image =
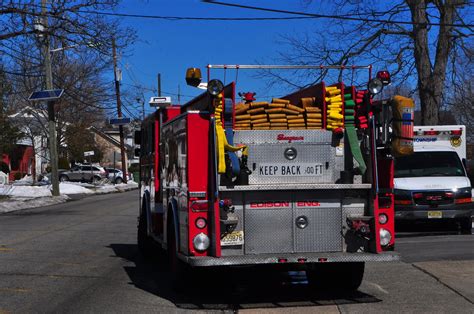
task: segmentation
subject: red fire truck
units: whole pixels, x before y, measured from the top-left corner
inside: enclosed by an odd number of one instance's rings
[[[244,100],[238,105],[236,82],[225,85],[217,79],[210,79],[210,69],[274,68],[274,66],[208,65],[208,83],[201,83],[200,69],[188,69],[187,82],[191,85],[208,87],[206,91],[184,105],[171,105],[161,97],[155,98],[158,109],[144,120],[136,139],[140,146],[140,204],[138,224],[138,247],[146,257],[161,249],[166,253],[175,271],[186,269],[192,272],[203,268],[259,265],[282,266],[288,269],[305,269],[310,284],[357,289],[362,281],[365,261],[392,261],[398,259],[394,246],[393,157],[391,151],[390,106],[373,104],[372,96],[381,91],[388,78],[388,72],[381,72],[369,82],[367,91],[360,91],[341,82],[331,85],[322,82],[280,98],[272,105],[254,102],[254,93],[241,94]],[[288,116],[287,125],[271,122],[272,112],[279,112],[277,118],[294,114],[295,121],[300,117],[305,125],[295,123],[293,128]],[[333,67],[316,66],[312,68],[346,70],[367,69],[371,77],[372,66]],[[270,122],[256,123],[264,114]],[[295,68],[289,65],[275,68]],[[320,117],[312,123],[310,117]],[[242,109],[249,109],[242,115]]]

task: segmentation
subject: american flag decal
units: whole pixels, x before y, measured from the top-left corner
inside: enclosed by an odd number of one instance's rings
[[[413,138],[414,121],[414,112],[413,108],[404,108],[402,114],[402,119],[401,136],[405,138]],[[413,146],[413,141],[404,139],[400,141],[400,145],[403,146]]]

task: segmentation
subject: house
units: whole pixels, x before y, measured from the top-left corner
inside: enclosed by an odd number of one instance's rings
[[[121,168],[121,159],[120,140],[119,129],[106,129],[100,130],[94,126],[89,129],[94,133],[96,143],[97,143],[103,153],[103,156],[101,161],[101,165],[110,167]],[[127,151],[126,157],[127,169],[133,163],[138,163],[138,159],[133,155],[134,149],[134,140],[132,135],[128,132],[124,132],[124,138],[126,153]]]
[[[10,154],[3,154],[2,159],[10,168],[9,179],[13,181],[17,172],[22,176],[27,174],[34,175],[45,172],[49,159],[49,153],[47,144],[48,138],[44,126],[47,125],[47,112],[43,110],[39,110],[28,106],[15,114],[9,115],[9,119],[20,128],[20,130],[25,136],[18,141]]]

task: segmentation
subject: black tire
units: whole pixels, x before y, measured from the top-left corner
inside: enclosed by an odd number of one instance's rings
[[[146,258],[150,258],[154,257],[157,251],[157,246],[154,242],[152,238],[148,236],[147,227],[147,220],[146,213],[142,212],[139,218],[137,234],[137,240],[138,248],[141,254]]]
[[[123,181],[123,179],[119,177],[115,179],[115,184],[121,184]]]
[[[187,291],[193,287],[193,284],[199,282],[200,269],[196,268],[197,269],[193,268],[179,259],[177,255],[176,240],[174,225],[172,221],[168,221],[168,236],[167,238],[168,242],[167,246],[168,268],[170,271],[172,278],[171,278],[173,287],[178,291]]]
[[[463,218],[460,220],[460,224],[461,234],[472,234],[472,221],[471,217],[466,217],[468,218]]]
[[[62,175],[60,176],[59,177],[59,181],[62,182],[69,181],[69,177],[66,175]]]
[[[342,263],[321,263],[315,264],[306,270],[308,283],[316,289],[354,291],[358,289],[362,282],[364,273],[365,263],[363,262],[346,262]]]

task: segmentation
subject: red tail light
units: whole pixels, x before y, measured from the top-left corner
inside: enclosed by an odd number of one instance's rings
[[[438,135],[439,133],[438,131],[430,130],[428,131],[424,131],[423,134],[426,135]]]
[[[414,193],[413,195],[413,199],[419,199],[423,198],[423,194],[421,193]]]
[[[463,198],[455,199],[455,204],[461,204],[470,203],[472,202],[472,198],[468,197],[470,198]]]
[[[208,209],[208,200],[197,200],[192,202],[191,207],[192,211],[197,212],[207,211]]]

